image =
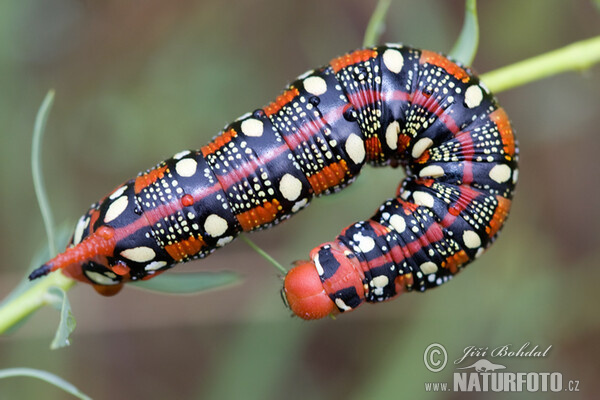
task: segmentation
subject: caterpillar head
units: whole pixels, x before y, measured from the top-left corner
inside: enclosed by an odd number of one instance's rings
[[[311,260],[297,262],[295,267],[290,270],[286,276],[282,292],[282,296],[287,306],[298,316],[304,319],[318,319],[341,312],[349,311],[361,304],[365,296],[365,290],[362,281],[364,277],[360,268],[360,264],[352,252],[339,242],[328,242],[314,249],[311,253]]]
[[[299,261],[294,268],[289,271],[285,278],[282,296],[286,305],[293,311],[295,315],[307,320],[314,319],[319,319],[336,312],[337,310],[334,303],[325,291],[314,262],[310,261]]]

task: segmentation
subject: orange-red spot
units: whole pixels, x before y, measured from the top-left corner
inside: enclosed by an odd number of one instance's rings
[[[270,116],[280,111],[284,106],[292,101],[295,97],[299,96],[299,92],[297,88],[290,88],[277,97],[275,101],[264,107],[264,111],[267,116]]]
[[[408,274],[400,275],[395,279],[396,285],[396,289],[398,293],[402,292],[398,289],[398,285],[402,285],[400,286],[405,289],[411,288],[414,284],[414,277],[412,273],[406,273]]]
[[[308,177],[308,180],[312,188],[317,195],[328,189],[336,186],[343,182],[348,171],[347,163],[342,159],[340,162],[334,163],[324,167],[322,170]]]
[[[271,222],[275,220],[281,208],[279,201],[275,199],[271,201],[266,201],[261,205],[239,214],[236,217],[244,231],[250,231],[263,225]]]
[[[427,179],[426,179],[420,178],[422,179],[417,179],[416,182],[421,185],[425,186],[429,188],[432,187],[435,182],[435,180],[431,178]]]
[[[397,153],[401,153],[405,152],[408,147],[410,143],[411,137],[403,133],[398,136],[397,151]]]
[[[465,83],[469,81],[470,77],[464,69],[441,55],[431,51],[426,50],[422,50],[420,61],[421,65],[427,63],[443,68],[446,72]]]
[[[373,136],[365,139],[365,148],[368,159],[373,160],[379,160],[384,161],[384,155],[382,149],[381,142],[377,136]]]
[[[164,247],[167,252],[176,262],[180,262],[186,258],[194,255],[198,253],[205,245],[205,243],[201,236],[198,237],[190,236],[189,239],[184,240],[168,245]]]
[[[201,151],[204,157],[205,157],[213,153],[222,148],[230,142],[233,138],[237,137],[237,133],[234,129],[229,129],[218,136],[211,142],[205,146],[201,148]]]
[[[114,273],[121,276],[127,275],[130,271],[130,268],[124,263],[120,262],[111,267],[111,268]]]
[[[194,200],[193,196],[189,194],[185,194],[181,199],[181,203],[183,207],[189,207],[193,205],[194,204]]]
[[[395,281],[395,285],[396,293],[400,294],[406,291],[407,288],[411,287],[414,283],[414,279],[412,273],[407,273],[409,274],[400,275],[396,277]]]
[[[461,250],[446,258],[442,263],[442,267],[448,269],[452,274],[456,274],[458,272],[458,268],[462,265],[469,261],[469,255],[463,250]]]
[[[514,135],[507,115],[503,108],[499,108],[490,114],[490,119],[495,123],[498,128],[501,138],[503,145],[504,152],[508,156],[507,159],[511,160],[515,153],[515,146]]]
[[[428,149],[426,150],[425,150],[421,156],[414,161],[419,164],[423,164],[427,162],[430,158],[430,154]]]
[[[137,194],[141,192],[145,188],[157,181],[158,179],[162,179],[164,177],[164,173],[167,172],[168,167],[166,165],[161,167],[151,170],[137,177],[135,181],[134,188],[134,192]]]
[[[359,63],[364,62],[370,59],[377,57],[377,52],[373,49],[361,49],[334,59],[330,61],[330,65],[331,65],[335,73],[348,66]]]
[[[404,212],[404,215],[409,215],[417,210],[419,206],[417,204],[403,200],[404,199],[399,199],[399,202]],[[397,196],[401,193],[402,183],[398,186],[398,191]]]
[[[497,202],[498,200],[498,205],[490,221],[488,226],[486,228],[486,232],[491,239],[498,231],[499,231],[507,217],[509,213],[511,204],[511,200],[505,198],[501,196],[496,196]]]

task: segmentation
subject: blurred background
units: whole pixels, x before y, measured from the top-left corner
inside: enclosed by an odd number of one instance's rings
[[[178,270],[235,270],[245,277],[241,285],[196,296],[163,296],[129,288],[113,298],[100,297],[88,285],[78,285],[68,293],[78,325],[69,348],[51,352],[48,348],[59,317],[53,309],[42,309],[12,336],[0,338],[0,368],[23,366],[44,369],[63,377],[97,399],[228,398],[286,399],[509,398],[512,394],[425,393],[424,382],[451,381],[452,365],[436,375],[425,368],[422,353],[431,342],[445,345],[451,362],[460,357],[465,346],[536,345],[553,348],[544,359],[507,359],[503,362],[511,372],[561,372],[565,379],[580,380],[578,398],[596,398],[600,392],[600,311],[599,168],[600,134],[600,66],[589,70],[557,76],[502,93],[498,97],[511,118],[521,147],[520,178],[511,216],[499,240],[487,253],[450,284],[424,294],[411,294],[378,306],[365,305],[349,315],[308,323],[291,317],[278,296],[282,281],[276,270],[239,240],[207,259],[182,266]],[[27,0],[0,2],[0,255],[0,297],[4,297],[21,280],[34,252],[47,243],[33,188],[30,167],[31,132],[38,107],[50,87],[57,92],[44,141],[43,160],[46,184],[57,222],[73,225],[88,206],[128,178],[181,150],[203,146],[228,122],[273,100],[292,78],[360,45],[375,1],[354,0],[254,1],[158,1]],[[481,73],[599,34],[600,14],[591,0],[487,0],[479,3],[480,45],[474,68]],[[383,200],[393,196],[402,175],[401,170],[367,168],[357,182],[339,194],[317,200],[299,216],[274,229],[252,235],[252,239],[284,264],[307,257],[309,249],[332,238],[351,222],[369,217]],[[395,1],[389,10],[383,42],[400,42],[445,53],[450,49],[462,26],[463,0]],[[68,398],[62,391],[31,378],[0,379],[0,399]]]

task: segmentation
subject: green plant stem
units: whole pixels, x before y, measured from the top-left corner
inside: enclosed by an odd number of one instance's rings
[[[594,38],[577,42],[560,49],[481,75],[482,81],[495,93],[502,91],[553,75],[572,70],[581,70],[587,68],[600,61],[600,36]],[[6,331],[41,306],[47,304],[47,289],[51,286],[59,287],[66,291],[74,285],[74,281],[66,277],[58,271],[40,280],[0,309],[0,334]],[[287,273],[284,267],[242,235],[242,239],[269,261],[283,274]]]
[[[66,293],[75,283],[75,281],[65,276],[59,270],[40,280],[1,308],[0,309],[0,334],[4,333],[20,321],[39,308],[52,302],[52,299],[48,292],[49,287],[57,287],[63,289]]]
[[[50,109],[53,103],[55,90],[50,90],[45,97],[36,116],[34,127],[31,160],[31,166],[35,192],[43,219],[47,237],[50,255],[53,257],[57,254],[55,237],[54,232],[54,225],[52,213],[46,193],[41,166],[41,155],[42,139],[44,132]]]
[[[365,33],[363,41],[363,47],[370,47],[375,46],[378,42],[382,32],[387,11],[391,3],[391,0],[379,0],[379,1],[368,23]]]
[[[456,42],[449,54],[450,57],[461,62],[465,65],[471,65],[475,57],[479,40],[479,32],[476,3],[476,0],[466,0],[465,9],[465,18],[462,29]]]
[[[255,251],[264,258],[283,274],[286,275],[288,271],[277,261],[253,242],[244,235],[243,236],[242,234],[241,239],[245,242]]]
[[[480,75],[480,78],[491,91],[496,93],[516,87],[557,74],[573,70],[583,70],[590,67],[594,64],[600,62],[600,35],[593,38],[573,43],[562,48]]]

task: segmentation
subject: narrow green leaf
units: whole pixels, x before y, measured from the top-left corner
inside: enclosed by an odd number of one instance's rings
[[[241,281],[240,276],[236,273],[229,271],[223,271],[221,272],[206,272],[184,273],[175,273],[157,276],[158,277],[145,281],[140,281],[127,284],[140,289],[162,293],[171,294],[193,294],[236,284]]]
[[[456,42],[449,54],[450,57],[468,66],[471,65],[475,57],[478,45],[479,34],[477,13],[476,4],[476,0],[466,0],[465,9],[465,17],[462,29]]]
[[[286,275],[288,271],[276,260],[261,248],[248,238],[242,234],[241,239],[245,242],[255,251],[264,258],[271,264],[279,271],[284,275]]]
[[[52,257],[57,254],[54,233],[54,226],[52,213],[49,204],[43,179],[41,163],[41,154],[42,140],[48,117],[54,98],[54,91],[50,90],[47,94],[42,103],[36,117],[33,134],[31,161],[32,174],[33,176],[34,187],[47,234],[49,250]]]
[[[50,347],[53,350],[68,346],[70,345],[69,337],[76,327],[76,321],[71,311],[71,307],[66,293],[63,289],[56,287],[49,287],[47,293],[48,299],[48,303],[60,311],[60,319],[58,327]]]
[[[385,18],[388,10],[392,0],[379,0],[379,1],[370,19],[366,29],[363,41],[363,47],[372,47],[378,44],[379,39],[381,35],[385,29]]]
[[[31,377],[45,381],[60,388],[66,392],[71,394],[74,396],[84,400],[91,400],[91,398],[82,392],[72,384],[56,375],[53,374],[46,371],[28,368],[10,368],[0,370],[0,379],[3,378],[24,376]]]

